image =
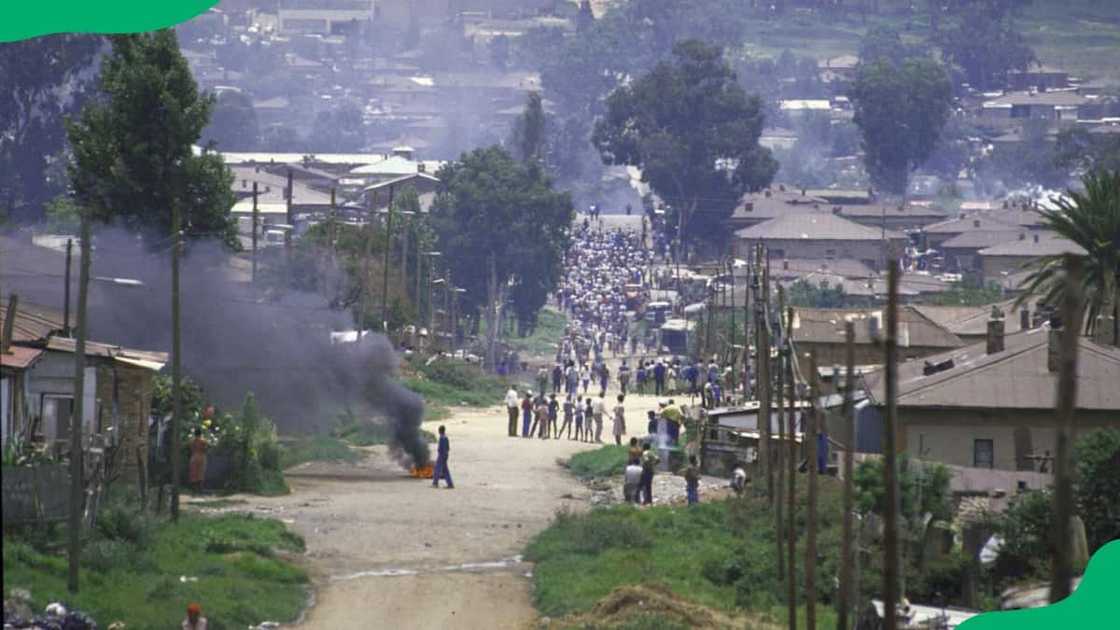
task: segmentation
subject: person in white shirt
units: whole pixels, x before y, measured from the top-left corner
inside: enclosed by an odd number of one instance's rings
[[[592,408],[593,416],[595,424],[595,442],[602,442],[601,438],[603,426],[605,410],[605,406],[604,393],[598,397],[593,399]]]
[[[507,408],[508,416],[508,433],[509,437],[517,437],[517,422],[519,413],[520,399],[517,390],[511,387],[506,393],[504,401]]]

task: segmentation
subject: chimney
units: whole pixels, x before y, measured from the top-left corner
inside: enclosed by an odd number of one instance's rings
[[[1039,236],[1037,233],[1033,235],[1033,239],[1034,243],[1039,243]]]
[[[767,198],[771,198],[772,194],[771,190],[769,188],[765,190],[765,197]]]
[[[1024,233],[1020,233],[1019,236],[1019,240],[1021,241],[1025,240],[1026,236],[1026,234]]]
[[[1030,314],[1029,309],[1025,308],[1020,310],[1020,330],[1023,331],[1029,330],[1031,328],[1030,321]]]
[[[1004,351],[1004,342],[1005,322],[1001,315],[998,319],[995,316],[995,311],[987,323],[986,353],[990,355]]]
[[[782,192],[786,192],[786,188],[784,184],[780,184],[779,186],[779,190]]]
[[[789,270],[789,263],[788,259],[783,259],[782,264],[783,271],[784,270]]]
[[[807,189],[804,187],[802,187],[801,190],[801,196],[806,196]]]
[[[837,205],[838,206],[833,206],[832,211],[833,215],[840,215],[842,211],[842,207]]]
[[[1062,331],[1063,325],[1059,315],[1056,313],[1050,317],[1050,327],[1048,341],[1047,364],[1048,371],[1052,373],[1057,373],[1060,368],[1061,345]]]
[[[979,219],[975,219],[974,218],[973,223],[974,228],[978,228],[981,226],[981,222]]]

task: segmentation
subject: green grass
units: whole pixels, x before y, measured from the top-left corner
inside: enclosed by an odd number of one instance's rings
[[[551,308],[545,308],[539,313],[537,325],[532,334],[525,337],[512,337],[505,340],[511,348],[515,349],[524,355],[554,357],[567,326],[567,320],[565,315]]]
[[[579,478],[586,479],[612,476],[623,472],[627,463],[628,446],[606,445],[598,449],[575,454],[568,461],[569,470]]]
[[[310,461],[325,461],[353,463],[360,459],[360,454],[351,448],[349,444],[338,437],[327,435],[316,435],[314,436],[297,438],[286,442],[281,445],[281,466],[285,469]]]
[[[208,517],[184,511],[178,523],[139,517],[134,511],[118,506],[104,510],[97,530],[83,546],[79,594],[70,596],[66,591],[67,560],[60,550],[63,531],[57,528],[50,545],[34,545],[20,532],[5,531],[3,542],[3,587],[5,594],[15,587],[30,590],[34,610],[40,610],[49,602],[60,601],[91,614],[103,628],[118,619],[137,629],[178,627],[188,602],[200,602],[213,630],[241,628],[267,620],[288,621],[295,619],[307,600],[307,575],[301,568],[276,556],[276,551],[303,552],[304,541],[277,521],[236,515]],[[198,581],[180,581],[182,575]]]
[[[581,514],[559,512],[551,525],[531,541],[525,557],[534,563],[534,602],[541,614],[555,617],[586,612],[618,586],[659,583],[668,587],[678,597],[734,615],[748,613],[776,623],[784,622],[784,583],[778,580],[775,559],[773,515],[764,499],[749,498],[705,503],[690,508],[662,507],[640,510],[628,505],[597,509]],[[821,627],[832,627],[836,621],[829,604],[832,576],[837,574],[839,547],[839,487],[834,480],[822,479],[818,541],[818,587],[821,598],[816,610]],[[875,578],[869,573],[865,583],[877,589]],[[798,549],[798,564],[804,557],[804,549]],[[797,531],[805,531],[801,522]]]

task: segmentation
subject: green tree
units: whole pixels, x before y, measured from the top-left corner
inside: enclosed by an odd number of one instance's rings
[[[534,91],[529,93],[524,111],[515,122],[512,130],[510,143],[516,158],[524,162],[538,162],[542,160],[545,152],[546,132],[546,119],[541,97],[539,92]]]
[[[523,329],[531,328],[548,295],[559,280],[563,255],[569,243],[568,231],[574,215],[569,194],[554,191],[550,181],[536,165],[522,165],[498,146],[473,150],[441,169],[439,175],[444,188],[433,203],[431,216],[444,262],[449,267],[453,283],[467,290],[461,300],[464,313],[487,314],[488,330],[494,330],[493,307],[504,302],[504,297],[491,295],[512,286],[511,295]]]
[[[934,463],[919,463],[905,455],[899,459],[899,477],[900,515],[907,519],[915,519],[926,513],[932,514],[934,519],[947,520],[953,514],[949,504],[949,485],[952,473],[944,466]],[[873,512],[883,516],[886,503],[886,491],[883,481],[883,464],[881,459],[872,459],[859,464],[853,474],[853,479],[856,489],[857,508],[864,513]]]
[[[313,124],[312,133],[308,139],[314,150],[324,152],[351,152],[363,149],[366,143],[365,133],[361,110],[355,105],[351,103],[344,103],[335,109],[321,112],[316,117]]]
[[[908,185],[909,175],[929,158],[936,146],[941,131],[949,117],[952,95],[951,85],[943,68],[933,60],[922,58],[910,58],[900,64],[877,60],[868,65],[861,65],[850,95],[855,109],[854,121],[862,132],[865,167],[873,183],[879,188],[897,194],[904,194]]]
[[[65,145],[64,117],[76,111],[87,96],[87,82],[81,76],[92,67],[96,53],[105,41],[98,36],[61,34],[2,44],[0,55],[0,132],[0,219],[5,215],[20,219],[31,220],[42,217],[44,204],[66,187],[65,178],[52,176],[51,163],[59,161]]]
[[[746,96],[730,67],[722,60],[721,50],[691,39],[674,47],[675,63],[661,63],[647,74],[613,92],[607,100],[607,114],[596,125],[592,139],[607,164],[630,164],[641,168],[644,180],[676,209],[681,236],[717,240],[724,232],[719,228],[744,192],[758,190],[768,185],[778,168],[768,149],[758,146],[763,120],[759,98]]]
[[[184,233],[189,236],[217,236],[235,245],[235,227],[228,213],[234,202],[232,176],[220,156],[210,153],[195,156],[192,150],[208,120],[214,98],[200,94],[185,59],[181,56],[173,30],[111,37],[112,51],[103,61],[99,87],[102,97],[87,104],[78,119],[67,126],[74,157],[69,174],[78,202],[91,210],[98,219],[119,221],[130,229],[163,240],[171,231],[172,206],[180,208]]]
[[[1056,142],[1054,160],[1056,165],[1068,169],[1075,168],[1090,171],[1096,169],[1103,170],[1120,171],[1120,133],[1115,133],[1113,126],[1099,130],[1091,130],[1076,126],[1059,131]]]
[[[1020,33],[1015,29],[1012,19],[1012,3],[997,1],[960,3],[950,23],[935,35],[935,42],[939,47],[945,60],[959,67],[972,87],[982,90],[1002,87],[1006,84],[1008,71],[1024,70],[1037,59]]]
[[[217,98],[209,125],[202,132],[201,141],[204,146],[213,143],[222,150],[252,150],[256,148],[259,140],[258,120],[250,98],[240,91],[228,90],[221,93]]]
[[[1082,180],[1084,192],[1071,190],[1054,200],[1055,208],[1041,211],[1046,228],[1081,247],[1085,251],[1083,271],[1083,291],[1086,313],[1086,332],[1090,334],[1096,332],[1100,316],[1111,308],[1113,321],[1112,344],[1120,346],[1120,227],[1120,171],[1101,171],[1086,175]],[[1024,282],[1019,304],[1032,297],[1040,297],[1046,304],[1059,305],[1065,289],[1065,256],[1045,256],[1032,264],[1033,270]]]
[[[1078,470],[1077,489],[1078,509],[1086,527],[1087,540],[1090,553],[1112,540],[1120,539],[1120,495],[1120,429],[1101,429],[1083,436],[1076,445],[1075,455]]]
[[[799,279],[791,284],[789,288],[790,304],[797,307],[818,308],[840,308],[847,305],[845,293],[842,284],[831,285],[826,281],[821,281],[817,286],[803,279]]]

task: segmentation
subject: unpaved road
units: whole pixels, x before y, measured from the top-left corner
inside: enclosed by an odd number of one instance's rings
[[[555,512],[567,504],[576,509],[586,506],[588,490],[563,469],[556,461],[597,445],[569,441],[507,438],[505,409],[497,407],[489,410],[459,409],[445,423],[451,443],[450,469],[456,486],[454,490],[432,489],[429,481],[409,478],[381,447],[370,449],[369,457],[359,465],[312,463],[289,472],[290,495],[272,498],[248,497],[248,508],[283,520],[307,540],[307,561],[315,586],[315,603],[296,627],[314,629],[386,628],[525,628],[536,618],[530,599],[529,566],[516,559],[532,536],[545,527]],[[637,405],[629,415],[637,422]],[[436,425],[424,425],[435,433]]]

